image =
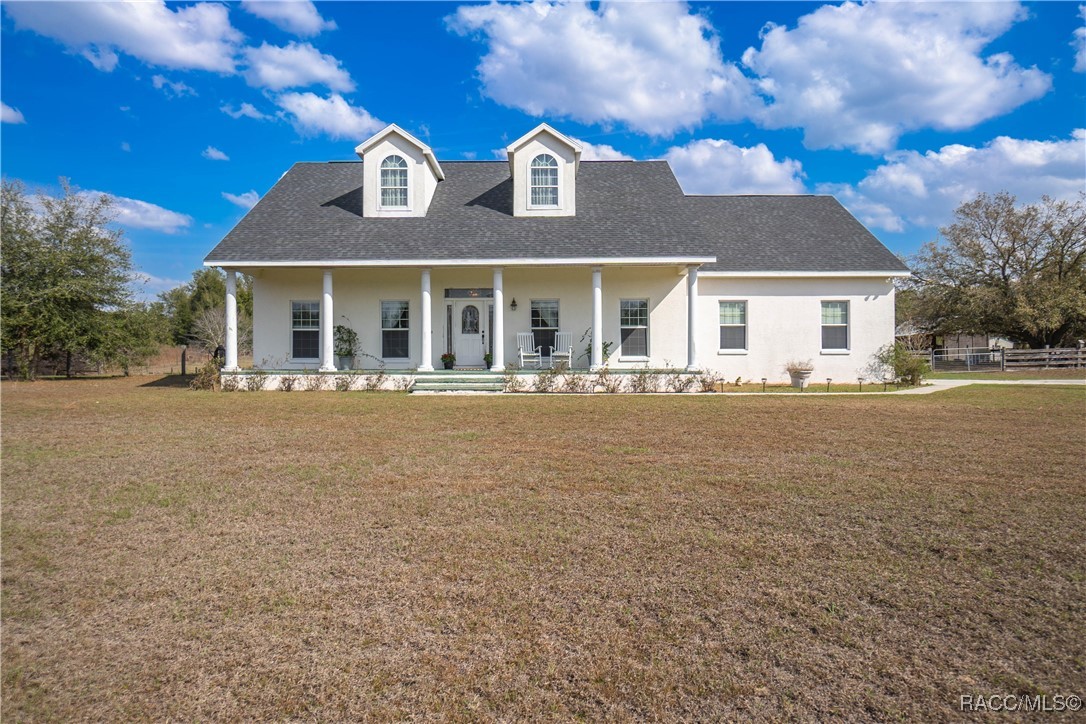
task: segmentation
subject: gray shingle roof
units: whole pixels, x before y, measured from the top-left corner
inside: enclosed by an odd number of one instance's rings
[[[299,163],[294,165],[205,258],[216,263],[373,260],[537,259],[647,257],[717,257],[717,262],[702,268],[720,271],[901,271],[906,268],[831,196],[685,196],[666,162],[581,162],[577,180],[577,212],[575,217],[534,218],[512,217],[512,183],[507,162],[490,162],[444,162],[445,180],[439,184],[427,214],[424,218],[362,218],[362,163]]]

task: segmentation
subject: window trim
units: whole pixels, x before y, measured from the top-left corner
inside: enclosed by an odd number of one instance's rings
[[[412,317],[410,300],[406,299],[381,299],[379,302],[379,318],[381,346],[381,360],[395,360],[399,361],[411,359],[411,329]],[[384,325],[384,305],[387,303],[403,304],[407,306],[408,325],[406,328],[402,327],[394,327],[386,328]],[[407,332],[407,353],[402,357],[390,357],[385,355],[385,331],[403,332]]]
[[[404,157],[398,153],[391,153],[383,158],[378,168],[378,192],[377,205],[380,210],[395,210],[399,211],[411,209],[411,198],[410,165]],[[384,190],[386,189],[403,189],[406,203],[402,205],[384,205]],[[384,170],[403,170],[404,185],[385,186],[383,174]],[[403,162],[404,166],[386,169],[385,163],[395,158]]]
[[[619,361],[648,361],[651,357],[651,339],[650,328],[651,304],[649,298],[620,298],[619,303],[619,345],[618,354]],[[622,333],[624,329],[645,329],[645,355],[627,354],[622,345]],[[622,319],[622,306],[624,302],[643,302],[645,306],[645,324],[633,326],[624,325]]]
[[[744,355],[749,353],[750,342],[749,331],[749,299],[718,299],[718,354],[723,355]],[[733,324],[726,325],[719,322],[719,316],[720,306],[726,303],[739,303],[743,305],[743,317],[744,321],[743,325]],[[720,339],[719,330],[725,327],[733,328],[742,327],[744,331],[744,346],[740,348],[727,348],[720,346]]]
[[[548,151],[542,151],[534,156],[529,160],[527,174],[528,179],[526,206],[529,209],[562,209],[561,178],[561,165],[556,157]],[[537,185],[533,183],[532,172],[535,161],[545,156],[554,161],[555,181],[554,186],[548,185]],[[532,202],[532,193],[535,188],[547,189],[554,188],[556,203],[552,204],[537,204]],[[553,168],[549,166],[538,168]]]
[[[830,355],[838,354],[838,355],[851,353],[851,304],[849,300],[845,299],[822,299],[819,305],[819,319],[820,353]],[[824,305],[830,303],[845,304],[845,318],[846,320],[844,324],[826,324],[822,322],[824,309]],[[845,343],[844,347],[826,347],[823,345],[824,339],[824,331],[826,327],[845,328]]]
[[[316,299],[289,299],[288,334],[289,361],[303,361],[307,362],[316,361],[320,361],[320,316],[321,310],[320,305],[320,301]],[[294,344],[294,331],[316,331],[318,340],[317,349],[317,356],[313,357],[301,357],[295,355]],[[294,320],[294,304],[313,304],[317,306],[317,327],[295,327]]]

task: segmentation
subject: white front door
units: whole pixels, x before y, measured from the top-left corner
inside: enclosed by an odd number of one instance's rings
[[[481,299],[461,300],[453,302],[451,319],[452,329],[453,351],[456,357],[455,366],[460,367],[482,367],[484,363],[483,355],[487,352],[488,316],[489,300]]]

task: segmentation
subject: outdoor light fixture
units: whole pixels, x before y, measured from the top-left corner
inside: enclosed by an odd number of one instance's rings
[[[827,392],[831,391],[830,390],[830,384],[832,381],[832,379],[831,378],[827,378]]]
[[[762,392],[766,392],[766,386],[767,378],[761,378],[762,386]]]
[[[518,305],[516,300],[514,296],[511,302],[510,307],[512,311],[516,311]]]

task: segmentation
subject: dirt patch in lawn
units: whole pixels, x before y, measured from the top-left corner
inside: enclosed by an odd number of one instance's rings
[[[445,718],[858,718],[954,717],[960,694],[1086,693],[1086,431],[1086,390],[975,386],[921,397],[562,396],[418,397],[389,393],[202,394],[119,379],[2,385],[3,719],[351,719],[441,715]]]

